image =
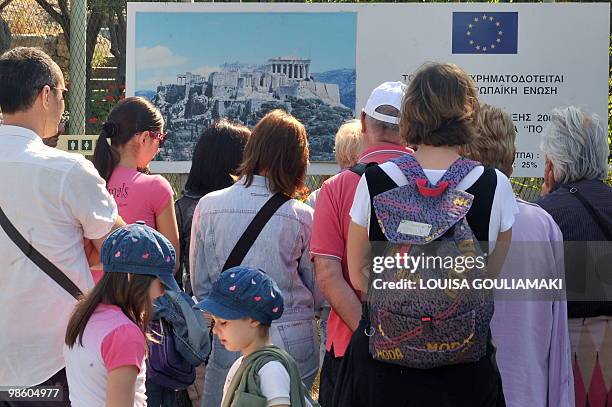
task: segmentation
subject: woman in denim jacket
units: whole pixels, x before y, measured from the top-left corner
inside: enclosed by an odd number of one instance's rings
[[[277,191],[293,197],[304,184],[308,159],[308,146],[304,126],[292,116],[279,109],[267,114],[257,125],[247,143],[240,171],[241,179],[229,188],[210,193],[202,198],[196,207],[193,218],[190,256],[191,281],[194,294],[199,302],[209,293],[231,251],[257,212]],[[316,286],[309,251],[313,209],[293,198],[281,206],[266,225],[241,264],[262,269],[277,282],[285,301],[284,315],[272,324],[270,332],[273,343],[289,352],[296,360],[303,381],[309,389],[318,371],[318,343],[314,313],[323,300]],[[220,407],[224,383],[229,369],[240,353],[227,351],[215,335],[205,378],[202,407]]]

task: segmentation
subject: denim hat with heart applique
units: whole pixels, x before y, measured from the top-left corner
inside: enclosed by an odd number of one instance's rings
[[[229,320],[233,320],[250,317],[268,326],[282,315],[284,307],[283,297],[275,281],[261,270],[245,266],[237,266],[222,272],[218,278],[213,284],[210,294],[193,307],[210,313],[215,316]]]
[[[146,226],[144,222],[139,221],[134,224],[127,225],[114,231],[104,242],[100,254],[104,272],[118,272],[156,276],[169,289],[175,291],[181,291],[174,277],[174,272],[176,257],[175,250],[170,242],[160,233],[152,228]]]

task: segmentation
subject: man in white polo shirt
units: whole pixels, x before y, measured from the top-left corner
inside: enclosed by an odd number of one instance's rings
[[[0,107],[4,121],[0,128],[0,206],[11,223],[32,246],[57,267],[83,292],[93,286],[83,241],[99,250],[103,240],[113,229],[123,224],[117,213],[116,205],[106,189],[105,183],[90,162],[80,155],[67,153],[44,145],[42,139],[56,134],[65,105],[66,87],[61,70],[48,55],[38,49],[19,47],[0,55]],[[76,300],[28,258],[12,241],[4,230],[0,229],[0,363],[0,386],[31,386],[45,384],[65,383],[64,364],[62,350],[67,322]],[[40,403],[45,406],[70,405],[66,397],[63,403]],[[5,399],[0,405],[21,405]],[[37,405],[29,401],[28,406]]]

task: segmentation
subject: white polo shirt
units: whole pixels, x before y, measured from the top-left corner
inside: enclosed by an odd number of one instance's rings
[[[7,216],[24,237],[39,251],[66,274],[83,291],[94,285],[83,247],[83,237],[97,239],[107,235],[117,218],[116,204],[106,189],[105,182],[98,174],[93,165],[82,156],[65,152],[45,146],[40,138],[31,130],[16,126],[0,125],[0,205]],[[75,303],[75,299],[30,261],[0,228],[0,364],[0,386],[31,386],[45,381],[64,367],[62,351],[67,324]]]

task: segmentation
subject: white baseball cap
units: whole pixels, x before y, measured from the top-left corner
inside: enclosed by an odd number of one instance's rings
[[[399,117],[390,116],[376,111],[377,108],[384,105],[389,105],[394,107],[401,111],[402,101],[406,86],[403,82],[384,82],[373,90],[369,98],[363,111],[369,116],[380,121],[395,124],[399,124]]]

